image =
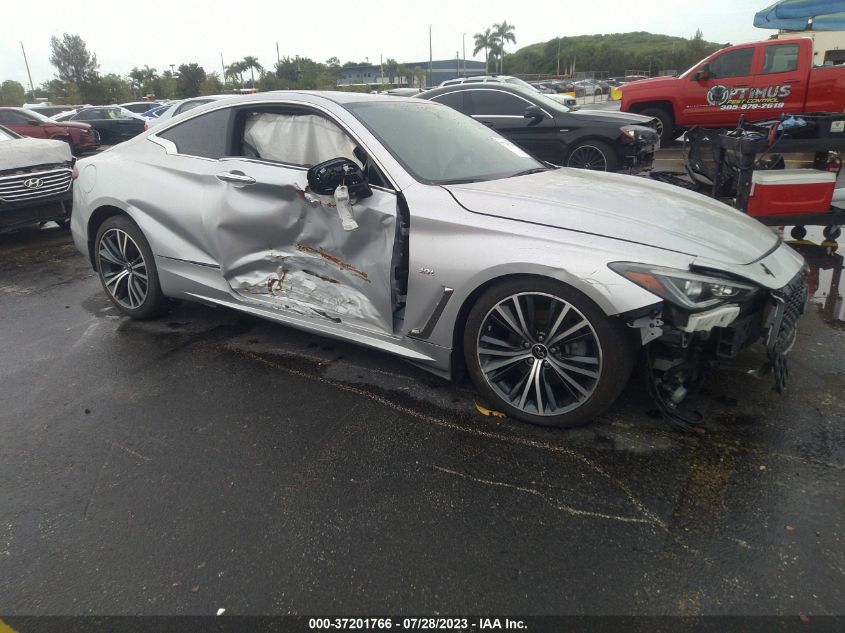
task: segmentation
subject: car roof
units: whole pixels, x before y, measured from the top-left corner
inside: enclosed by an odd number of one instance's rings
[[[486,83],[462,83],[436,87],[426,91],[415,96],[424,98],[458,90],[498,90],[515,94],[522,96],[529,95],[533,95],[535,91],[531,91],[517,84],[510,84],[503,82],[488,82]]]

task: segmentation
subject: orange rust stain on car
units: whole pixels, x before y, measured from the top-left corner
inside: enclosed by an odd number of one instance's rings
[[[296,248],[301,252],[312,254],[320,257],[333,264],[342,270],[350,272],[358,276],[365,281],[371,282],[368,274],[356,268],[350,264],[334,256],[320,248],[305,245],[297,243]]]

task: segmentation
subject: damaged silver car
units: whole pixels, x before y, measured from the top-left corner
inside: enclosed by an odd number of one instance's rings
[[[80,162],[72,222],[75,244],[90,260],[112,302],[130,318],[151,318],[166,310],[170,299],[187,299],[232,308],[312,332],[355,342],[395,354],[447,378],[466,370],[487,404],[525,422],[568,427],[587,421],[611,406],[628,381],[636,357],[646,347],[656,396],[670,410],[705,363],[731,357],[758,340],[766,344],[780,376],[807,295],[804,261],[765,226],[718,202],[674,187],[628,176],[546,166],[488,128],[446,106],[417,99],[347,93],[278,92],[236,97],[201,106],[121,145]]]

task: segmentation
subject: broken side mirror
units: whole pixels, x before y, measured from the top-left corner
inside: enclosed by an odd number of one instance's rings
[[[696,81],[705,81],[711,79],[711,74],[709,64],[705,63],[694,73],[693,78]]]
[[[307,180],[310,191],[318,195],[325,195],[332,196],[340,185],[346,185],[350,197],[363,198],[373,195],[365,175],[360,166],[351,159],[341,157],[329,160],[311,167],[307,172]]]
[[[525,109],[523,116],[527,119],[529,119],[528,125],[535,125],[542,121],[544,114],[543,110],[539,106],[531,105]]]

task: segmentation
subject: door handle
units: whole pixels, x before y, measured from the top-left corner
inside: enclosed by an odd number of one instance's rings
[[[216,178],[223,182],[227,182],[239,185],[251,185],[256,183],[255,179],[242,173],[234,172],[224,172],[216,175]]]

